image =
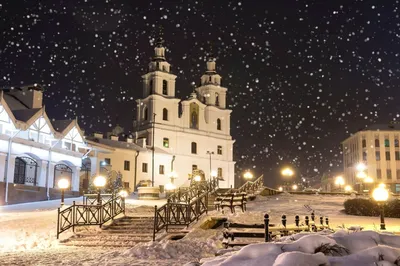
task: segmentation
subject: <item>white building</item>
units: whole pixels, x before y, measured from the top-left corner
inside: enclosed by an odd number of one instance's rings
[[[201,84],[185,101],[175,97],[175,80],[177,76],[171,73],[170,65],[165,59],[165,48],[160,40],[155,47],[155,54],[149,65],[149,72],[143,75],[143,98],[137,100],[137,115],[134,124],[134,144],[129,138],[124,142],[118,143],[118,136],[105,139],[98,135],[94,144],[92,138],[89,144],[96,150],[101,146],[96,143],[115,149],[113,153],[107,153],[99,151],[95,154],[91,153],[92,163],[92,176],[94,171],[98,174],[102,160],[104,165],[110,164],[114,168],[122,172],[124,181],[128,183],[133,190],[139,182],[148,181],[156,186],[163,185],[170,182],[170,175],[174,172],[177,176],[174,182],[177,186],[187,184],[189,175],[196,169],[204,172],[204,178],[209,178],[214,170],[220,180],[220,187],[229,187],[234,186],[234,180],[233,141],[230,132],[230,115],[232,111],[226,108],[226,96],[227,88],[221,86],[221,76],[216,73],[216,62],[212,57],[208,60],[205,73],[201,78]],[[152,151],[154,143],[154,164]],[[125,169],[129,163],[129,171]]]
[[[79,127],[76,120],[50,121],[42,104],[43,89],[37,84],[29,86],[4,89],[0,91],[0,204],[7,204],[50,199],[59,197],[59,191],[57,187],[58,180],[62,177],[68,178],[70,182],[70,190],[67,194],[75,195],[79,194],[79,179],[81,163],[86,147],[82,132]]]
[[[344,176],[347,184],[351,184],[353,185],[360,184],[363,180],[356,177],[357,173],[356,165],[361,162],[367,166],[365,173],[373,179],[374,183],[383,183],[390,187],[391,191],[396,193],[400,193],[400,149],[399,145],[400,133],[400,129],[399,125],[393,124],[391,125],[375,125],[356,133],[342,142],[343,152]]]

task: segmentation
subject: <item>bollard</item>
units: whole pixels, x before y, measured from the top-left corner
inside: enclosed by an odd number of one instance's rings
[[[306,226],[309,226],[309,217],[307,216],[305,216],[305,222]]]
[[[282,224],[286,229],[286,215],[282,215]]]
[[[323,216],[321,216],[320,219],[320,223],[323,227]]]
[[[314,223],[315,219],[315,215],[314,211],[312,211],[311,215],[311,219]]]
[[[326,226],[329,227],[329,221],[328,217],[325,218]]]
[[[264,227],[265,233],[264,231],[265,242],[269,242],[269,216],[270,215],[266,214],[264,216]]]
[[[295,218],[295,223],[298,228],[299,226],[299,224],[300,220],[298,215],[296,215]]]

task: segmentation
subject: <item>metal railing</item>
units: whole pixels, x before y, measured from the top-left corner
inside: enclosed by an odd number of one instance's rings
[[[243,192],[252,193],[257,190],[261,187],[263,186],[263,175],[262,175],[259,177],[254,181],[248,181],[238,189],[237,190],[233,190],[233,192]]]
[[[98,203],[98,194],[84,194],[83,197],[83,204],[86,205],[97,205]],[[101,194],[100,197],[101,202],[106,202],[110,200],[112,198],[113,194]]]
[[[75,200],[71,206],[64,209],[58,208],[57,229],[57,240],[61,233],[71,228],[75,231],[75,227],[77,226],[100,225],[100,227],[105,223],[114,218],[118,215],[125,212],[125,201],[123,197],[114,195],[111,195],[110,199],[101,204],[76,204]]]
[[[155,206],[154,215],[153,237],[153,241],[155,241],[155,237],[158,232],[165,228],[168,233],[168,225],[178,225],[189,226],[193,221],[198,220],[201,215],[208,212],[208,194],[214,192],[218,187],[218,180],[215,179],[195,184],[192,186],[184,190],[179,190],[171,195],[168,199],[166,204],[165,204],[160,207]]]

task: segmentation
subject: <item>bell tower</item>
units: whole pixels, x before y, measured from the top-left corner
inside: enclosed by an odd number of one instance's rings
[[[163,44],[163,39],[159,38],[156,43],[154,50],[154,55],[151,61],[148,66],[148,73],[142,76],[143,82],[143,98],[147,97],[154,94],[162,95],[165,97],[175,97],[175,82],[176,76],[170,73],[170,64],[166,61],[165,52],[165,48]]]
[[[199,98],[202,102],[207,105],[211,105],[222,109],[226,109],[226,93],[227,89],[221,86],[221,77],[216,71],[216,59],[212,56],[210,56],[207,61],[206,66],[206,72],[202,75],[201,80],[200,87],[196,88],[196,92],[199,94]]]

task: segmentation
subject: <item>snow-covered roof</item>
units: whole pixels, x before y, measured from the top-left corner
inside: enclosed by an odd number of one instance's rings
[[[86,139],[91,142],[97,143],[114,148],[123,149],[133,150],[138,151],[146,151],[147,149],[140,146],[134,143],[130,143],[126,142],[113,140],[109,139],[99,138],[91,137],[87,137]]]

